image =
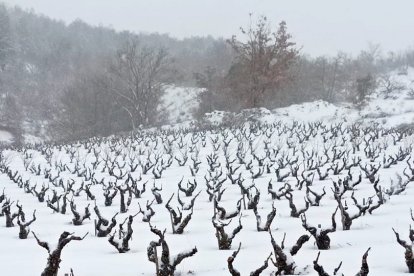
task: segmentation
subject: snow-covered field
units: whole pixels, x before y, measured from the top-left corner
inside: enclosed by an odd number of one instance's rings
[[[40,146],[17,151],[3,151],[0,189],[4,189],[5,198],[10,200],[12,214],[17,212],[16,202],[22,205],[28,222],[36,209],[36,221],[29,227],[42,240],[55,245],[61,233],[67,231],[79,236],[89,233],[83,241],[73,241],[63,249],[60,274],[67,273],[73,268],[75,275],[155,275],[155,264],[148,261],[147,249],[151,241],[158,241],[157,236],[151,233],[149,224],[142,221],[143,214],[138,214],[132,222],[133,233],[128,252],[121,254],[108,242],[108,237],[96,237],[94,227],[96,216],[94,211],[95,201],[87,198],[85,190],[79,189],[82,183],[90,188],[102,216],[109,220],[120,210],[120,191],[114,198],[111,206],[105,206],[104,187],[112,194],[118,188],[132,188],[132,181],[126,182],[130,175],[140,189],[147,180],[146,190],[139,199],[133,196],[127,212],[116,216],[117,224],[123,223],[126,216],[137,214],[139,202],[142,208],[154,198],[151,187],[162,187],[162,204],[153,203],[152,207],[155,212],[150,223],[162,230],[167,229],[165,238],[172,255],[197,247],[198,252],[178,265],[176,273],[180,275],[228,275],[227,260],[242,242],[241,249],[234,262],[235,268],[245,275],[260,267],[273,250],[268,231],[257,231],[255,213],[241,204],[241,211],[224,230],[229,234],[236,228],[240,217],[242,229],[235,237],[229,250],[219,250],[212,221],[214,202],[209,200],[208,190],[216,196],[224,190],[218,205],[230,212],[236,211],[237,203],[242,197],[241,190],[246,188],[245,201],[246,205],[260,192],[257,208],[264,224],[273,204],[277,211],[270,229],[279,246],[286,232],[285,246],[288,250],[302,234],[310,234],[304,228],[300,217],[292,217],[287,196],[276,196],[283,193],[286,182],[290,185],[294,203],[299,211],[305,207],[306,186],[318,194],[325,188],[326,193],[318,206],[311,206],[306,212],[307,223],[314,226],[321,224],[323,229],[331,227],[331,216],[338,205],[332,190],[334,181],[352,176],[351,184],[357,182],[358,176],[362,174],[362,182],[353,188],[355,197],[366,208],[371,197],[371,208],[379,202],[374,187],[381,188],[385,203],[378,208],[354,220],[350,230],[342,230],[340,210],[336,214],[337,231],[330,234],[330,249],[321,251],[319,262],[330,275],[342,260],[341,270],[346,275],[354,275],[360,270],[362,254],[371,246],[368,261],[371,275],[403,275],[408,271],[404,261],[404,250],[396,241],[392,226],[401,234],[401,238],[408,241],[408,230],[411,222],[410,210],[413,206],[414,189],[402,170],[411,178],[412,173],[408,166],[414,160],[407,161],[412,154],[413,133],[394,131],[372,126],[368,128],[338,120],[327,124],[313,124],[276,121],[270,125],[247,124],[230,128],[214,128],[208,131],[182,131],[144,132],[132,137],[113,137],[106,139],[96,139],[63,146]],[[6,227],[3,215],[0,231],[0,252],[3,275],[39,275],[46,265],[47,251],[38,245],[32,233],[27,239],[18,239],[19,228],[15,217],[15,227]],[[177,197],[188,203],[198,192],[202,192],[195,201],[192,218],[182,234],[173,234],[166,202],[174,192],[170,206],[182,209]],[[313,262],[319,251],[311,236],[295,256],[288,256],[296,265],[295,273],[314,275]],[[62,196],[53,206],[61,209],[65,193],[68,202],[73,199],[78,212],[82,215],[88,204],[92,217],[79,226],[72,225],[73,216],[68,203],[66,214],[57,213],[47,206],[46,201],[53,198],[53,191]],[[381,166],[373,181],[379,177],[379,186],[374,186],[360,167],[370,170],[370,165]],[[351,216],[358,213],[348,190],[341,201]],[[188,181],[199,184],[188,198],[177,186],[181,179],[185,190]],[[343,164],[351,167],[336,173],[331,169],[325,180],[321,180],[315,168],[320,168],[322,174],[338,165],[339,171]],[[42,185],[47,189],[44,202],[40,202],[35,194],[41,191]],[[271,262],[261,275],[271,275],[277,270]],[[200,161],[199,170],[192,175],[190,170]],[[142,169],[151,164],[156,164],[144,174]],[[279,178],[289,173],[286,179],[278,179],[275,170],[279,169]],[[183,210],[183,219],[192,211]],[[351,163],[361,157],[359,165]],[[399,185],[397,173],[403,178]],[[292,175],[297,167],[297,178]],[[231,220],[216,219],[224,223]],[[71,189],[66,185],[75,182]],[[181,165],[186,155],[189,159]],[[271,192],[277,194],[272,200]],[[309,194],[312,203],[315,198]],[[126,190],[126,202],[129,194]]]
[[[151,242],[159,240],[145,220],[152,212],[138,213],[149,203],[155,213],[150,219],[152,227],[166,231],[165,238],[173,261],[175,255],[197,247],[197,253],[177,266],[176,275],[229,275],[227,260],[242,243],[233,265],[244,276],[260,267],[271,253],[273,261],[276,255],[268,231],[258,231],[255,211],[261,216],[259,226],[264,227],[273,206],[277,211],[269,229],[279,247],[286,232],[285,251],[287,262],[294,262],[295,274],[318,275],[313,268],[313,262],[320,251],[319,262],[330,276],[341,261],[343,275],[354,275],[360,270],[362,255],[370,248],[368,259],[370,275],[405,275],[408,270],[404,258],[405,249],[397,243],[393,227],[410,246],[409,225],[414,223],[409,210],[413,208],[414,188],[413,130],[393,128],[401,124],[412,124],[414,117],[414,100],[410,92],[413,87],[414,71],[410,68],[405,76],[393,75],[405,88],[385,96],[379,90],[361,112],[348,105],[335,105],[320,101],[271,110],[261,109],[253,113],[245,123],[223,127],[219,125],[230,114],[216,111],[205,118],[215,125],[207,130],[189,129],[190,109],[195,107],[194,92],[179,88],[169,89],[176,101],[164,99],[165,108],[171,115],[170,120],[185,122],[159,130],[147,130],[132,136],[115,136],[107,138],[97,138],[66,145],[46,145],[28,146],[20,150],[4,150],[0,159],[0,247],[1,275],[39,275],[46,266],[48,254],[37,242],[32,232],[27,239],[19,239],[18,205],[22,207],[27,223],[36,209],[36,219],[29,227],[40,240],[48,243],[53,251],[62,232],[67,231],[85,239],[71,242],[63,249],[59,275],[69,274],[71,267],[76,275],[155,275],[155,264],[149,261],[147,250]],[[336,229],[329,234],[330,245],[328,250],[319,250],[311,233],[304,228],[301,215],[295,214],[290,198],[299,213],[309,204],[306,213],[307,224],[326,229],[332,228],[331,217],[339,204],[343,208],[335,213]],[[223,229],[230,235],[241,222],[242,227],[235,236],[229,250],[219,250],[213,218],[216,225],[231,223]],[[94,224],[98,219],[94,206],[109,222],[117,212],[116,224],[106,237],[96,237]],[[112,234],[115,240],[127,238],[127,217],[136,214],[131,225],[133,232],[125,253],[120,253],[108,240]],[[175,230],[192,214],[182,234],[174,234],[171,225],[172,216],[165,206],[172,195],[170,206],[183,214]],[[71,200],[76,206],[75,210],[83,216],[88,205],[91,215],[76,227],[72,221]],[[290,249],[303,234],[310,238],[294,256],[290,256]],[[359,215],[348,230],[343,230],[341,214]],[[271,261],[261,275],[274,275],[277,269]],[[6,228],[8,206],[14,226]],[[323,196],[318,207],[310,191]],[[162,198],[162,203],[153,202],[158,192]],[[6,133],[0,132],[1,140],[11,139]],[[195,198],[193,209],[184,208]],[[105,198],[115,193],[112,204]],[[186,189],[196,183],[194,192]],[[163,248],[157,247],[159,259]],[[124,234],[119,236],[120,224]],[[66,200],[66,213],[62,210]],[[88,191],[95,199],[88,198]],[[123,205],[120,194],[125,196]],[[321,230],[315,230],[318,238]],[[215,208],[214,197],[218,200]],[[122,205],[127,209],[123,214]]]

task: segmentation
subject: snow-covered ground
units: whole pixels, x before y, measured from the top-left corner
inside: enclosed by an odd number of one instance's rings
[[[10,132],[3,130],[0,129],[0,144],[2,143],[7,144],[11,143],[13,140],[13,136]]]
[[[291,105],[287,107],[279,108],[273,110],[261,109],[260,121],[269,123],[280,120],[287,122],[294,120],[305,122],[311,122],[318,121],[331,122],[339,120],[346,122],[359,122],[368,124],[377,123],[386,127],[394,127],[405,124],[410,124],[414,122],[414,68],[409,67],[402,73],[398,70],[390,72],[387,78],[379,77],[377,80],[378,86],[373,94],[367,99],[367,103],[359,110],[349,103],[337,103],[333,104],[321,100]],[[197,98],[200,89],[185,87],[169,87],[160,110],[167,110],[169,115],[168,120],[171,124],[193,120],[192,111],[196,109],[198,105]],[[206,120],[214,124],[221,123],[227,117],[240,115],[221,111],[216,111],[206,115]],[[386,87],[390,82],[395,89],[390,93],[386,93]]]
[[[159,111],[167,115],[167,121],[172,124],[188,121],[193,119],[192,115],[195,109],[198,107],[197,96],[201,89],[190,87],[183,87],[169,86],[166,90],[161,100]]]
[[[308,224],[331,228],[331,216],[338,204],[334,197],[333,183],[348,178],[348,169],[335,174],[331,169],[327,178],[321,181],[315,168],[319,166],[322,172],[361,157],[360,165],[351,166],[349,172],[353,177],[352,183],[362,174],[362,182],[353,189],[360,205],[371,201],[374,206],[378,201],[375,189],[361,168],[382,165],[376,174],[386,202],[377,209],[354,220],[350,230],[343,230],[339,210],[336,216],[337,230],[329,235],[331,242],[329,250],[321,250],[319,262],[330,275],[342,260],[341,271],[346,275],[354,275],[360,270],[362,254],[371,246],[368,259],[371,276],[405,275],[408,271],[404,259],[404,249],[396,242],[393,226],[408,243],[409,225],[414,223],[410,215],[414,197],[413,178],[408,162],[413,166],[413,131],[388,131],[389,127],[414,122],[414,101],[410,95],[414,71],[410,68],[406,76],[394,75],[407,85],[405,89],[385,97],[382,93],[375,94],[363,111],[357,111],[349,105],[335,105],[320,101],[271,110],[261,109],[252,115],[252,121],[264,123],[259,129],[248,123],[242,126],[199,131],[181,132],[177,124],[174,131],[165,126],[162,132],[144,132],[128,138],[113,137],[60,146],[42,146],[16,151],[4,151],[0,161],[0,189],[11,202],[11,213],[17,212],[16,202],[22,205],[28,221],[35,209],[37,219],[30,227],[40,239],[54,245],[64,230],[80,236],[89,233],[83,241],[73,241],[63,249],[59,275],[63,275],[73,269],[75,275],[155,275],[155,265],[147,260],[147,248],[151,241],[158,240],[140,213],[134,218],[132,239],[127,253],[120,254],[108,241],[108,237],[99,238],[94,235],[95,201],[87,198],[85,190],[79,190],[82,184],[92,184],[90,189],[103,216],[109,220],[120,208],[120,194],[116,195],[111,206],[105,206],[103,191],[113,183],[120,186],[126,182],[129,172],[132,179],[138,180],[138,189],[147,181],[146,189],[141,198],[133,197],[128,212],[117,215],[117,224],[122,223],[128,215],[135,215],[147,202],[153,200],[152,186],[162,187],[163,204],[152,204],[155,213],[150,222],[159,229],[167,229],[166,238],[172,256],[197,246],[198,252],[178,265],[176,275],[228,275],[227,260],[241,243],[241,249],[233,265],[245,276],[261,265],[273,250],[268,232],[257,232],[254,210],[241,208],[241,232],[235,236],[230,250],[219,250],[212,218],[215,206],[209,199],[207,183],[215,188],[222,181],[223,197],[218,204],[230,212],[234,211],[241,197],[241,187],[232,183],[230,177],[243,179],[242,185],[252,197],[259,191],[260,199],[257,207],[263,224],[273,205],[278,210],[270,229],[279,246],[286,232],[285,247],[290,248],[301,235],[309,234],[302,226],[301,218],[292,217],[288,198],[273,199],[269,193],[269,180],[274,185],[271,190],[281,194],[287,182],[292,188],[293,201],[298,210],[305,207],[306,188],[297,184],[305,178],[312,182],[309,188],[318,193],[327,192],[318,206],[311,206],[306,212]],[[39,246],[31,233],[26,240],[18,238],[19,228],[15,217],[15,227],[5,227],[5,216],[0,216],[0,255],[2,275],[39,275],[46,265],[47,251]],[[92,215],[79,226],[72,225],[73,216],[68,205],[66,214],[55,213],[45,204],[54,194],[64,195],[65,190],[59,183],[61,179],[65,188],[68,182],[74,181],[73,191],[67,190],[67,200],[74,200],[81,215],[88,204]],[[172,234],[170,215],[164,205],[174,192],[171,206],[179,208],[177,193],[187,204],[198,192],[202,192],[195,201],[192,218],[182,234]],[[191,120],[189,110],[194,107],[194,93],[178,88],[170,91],[177,100],[164,103],[179,121]],[[297,254],[287,259],[295,261],[297,274],[317,275],[312,265],[318,253],[314,238],[310,237]],[[181,178],[185,188],[187,181],[199,183],[192,196],[188,197],[177,189]],[[352,191],[347,191],[342,200],[351,215],[357,214],[358,210],[351,198]],[[144,175],[143,168],[149,159],[157,169],[165,167],[161,177],[156,179],[151,169]],[[209,121],[218,123],[229,114],[222,112],[215,112],[206,116]],[[40,202],[34,194],[44,186],[49,188],[45,195],[45,202]],[[391,188],[397,189],[399,176],[407,185],[405,190],[392,194]],[[237,215],[225,229],[228,234],[239,224]],[[261,275],[273,275],[277,269],[270,263]],[[279,167],[281,175],[291,172],[289,177],[278,182],[276,172]],[[189,170],[196,162],[200,162],[200,169],[193,176]],[[298,166],[298,176],[294,178],[291,167]],[[0,132],[2,139],[11,139],[6,133]],[[111,176],[108,168],[113,162],[114,170]],[[189,157],[184,166],[179,164],[185,157]],[[388,166],[397,155],[402,158]],[[241,167],[231,175],[229,170]],[[190,211],[183,210],[183,217],[187,216]],[[339,153],[347,158],[334,158]],[[254,177],[262,169],[263,175]],[[114,175],[123,175],[118,181]]]
[[[172,148],[171,156],[181,160],[185,153],[194,158],[199,149],[200,171],[192,178],[189,168],[193,161],[189,158],[185,166],[180,167],[176,159],[163,173],[161,179],[155,179],[150,170],[138,183],[139,189],[148,179],[147,190],[140,199],[133,198],[127,213],[118,215],[117,222],[122,223],[127,216],[138,212],[138,202],[143,206],[155,198],[150,190],[154,182],[157,187],[162,186],[163,204],[153,204],[155,214],[150,222],[159,229],[167,229],[166,239],[173,255],[197,246],[198,253],[178,266],[177,275],[229,275],[227,268],[227,259],[241,242],[241,250],[233,265],[245,276],[262,264],[272,250],[269,233],[257,231],[255,215],[252,210],[241,210],[241,221],[243,228],[235,238],[230,250],[218,250],[214,227],[211,221],[213,214],[213,203],[209,201],[205,179],[223,172],[218,178],[226,189],[219,204],[229,211],[235,210],[241,196],[239,186],[233,185],[227,177],[223,147],[230,140],[228,153],[235,161],[231,166],[241,168],[233,175],[242,174],[244,188],[254,184],[260,192],[258,210],[264,221],[273,203],[278,212],[271,226],[271,231],[279,245],[286,232],[286,247],[292,246],[300,236],[307,233],[301,225],[301,219],[291,217],[288,199],[273,200],[268,191],[268,182],[272,181],[276,191],[288,182],[293,188],[294,202],[299,210],[304,207],[305,187],[301,190],[296,186],[297,180],[293,175],[280,182],[276,181],[275,169],[279,167],[277,160],[298,158],[299,180],[302,171],[315,173],[311,188],[318,193],[325,187],[327,194],[321,201],[321,205],[311,207],[306,213],[309,224],[330,227],[330,218],[337,205],[331,190],[333,181],[346,178],[347,170],[335,176],[331,170],[328,179],[320,181],[315,171],[304,166],[304,162],[313,151],[318,154],[313,159],[323,158],[323,148],[337,144],[336,149],[345,152],[350,157],[362,157],[362,164],[383,164],[383,156],[393,156],[400,147],[404,150],[411,150],[408,146],[412,144],[414,136],[408,133],[394,146],[392,142],[396,134],[380,130],[378,139],[368,143],[372,146],[379,146],[380,155],[371,163],[365,154],[363,138],[370,136],[361,133],[357,138],[362,147],[353,155],[350,129],[340,128],[344,132],[324,143],[322,137],[330,133],[329,129],[340,123],[340,119],[317,129],[317,133],[306,141],[299,143],[296,131],[308,131],[308,125],[297,126],[290,131],[291,123],[276,125],[267,129],[263,128],[249,138],[244,135],[249,133],[249,128],[185,134],[157,134],[137,137],[125,140],[108,139],[98,143],[76,144],[59,147],[44,148],[28,149],[26,153],[13,151],[4,152],[3,164],[21,176],[21,184],[28,180],[31,188],[37,184],[35,190],[39,191],[43,184],[50,189],[46,193],[46,199],[51,198],[53,189],[59,194],[63,193],[63,187],[55,187],[45,176],[49,167],[53,179],[61,169],[60,177],[65,184],[72,178],[75,182],[74,190],[78,190],[82,182],[92,183],[73,171],[78,163],[81,172],[85,167],[95,174],[97,181],[103,179],[106,184],[116,179],[108,174],[108,170],[103,171],[106,156],[117,159],[121,167],[126,163],[138,164],[138,159],[144,164],[149,156],[152,161],[157,153],[162,155],[165,165],[169,157],[167,144]],[[80,212],[90,203],[92,218],[79,227],[71,224],[72,216],[69,206],[65,215],[54,212],[30,193],[26,193],[3,172],[0,176],[0,191],[4,188],[5,194],[13,202],[12,213],[17,211],[15,203],[21,204],[28,220],[35,209],[37,219],[30,227],[41,240],[55,244],[62,231],[72,232],[80,236],[89,233],[83,241],[73,241],[63,250],[60,274],[68,273],[71,267],[77,275],[154,275],[155,265],[147,260],[147,248],[151,240],[157,240],[156,236],[150,232],[148,223],[142,221],[142,214],[134,218],[133,233],[129,252],[120,255],[109,243],[107,238],[94,237],[94,200],[88,200],[83,190],[78,197],[73,197]],[[370,214],[364,215],[354,221],[350,231],[343,231],[339,213],[336,215],[337,231],[330,234],[332,248],[321,252],[319,262],[330,273],[343,260],[342,271],[347,275],[354,275],[359,269],[363,253],[371,246],[368,261],[371,275],[404,275],[407,270],[404,261],[404,249],[397,244],[391,226],[400,232],[403,239],[408,240],[408,227],[411,222],[410,210],[413,206],[414,189],[410,181],[406,190],[400,194],[391,196],[384,205]],[[32,234],[26,241],[18,239],[18,227],[5,228],[5,218],[1,216],[0,239],[0,254],[3,275],[39,275],[46,264],[47,252],[37,244]],[[182,235],[172,234],[169,214],[164,205],[169,197],[175,192],[171,206],[177,207],[178,182],[183,178],[183,183],[196,180],[198,184],[193,196],[200,190],[200,195],[195,202],[193,217]],[[315,247],[315,241],[312,237],[293,258],[297,266],[296,273],[317,275],[311,265],[319,250]],[[120,208],[119,193],[114,199],[112,206],[105,207],[102,184],[91,185],[91,191],[96,197],[96,203],[105,218],[110,219]],[[361,173],[364,179],[355,189],[355,196],[361,202],[371,196],[376,203],[375,190],[359,167],[355,165],[350,171],[355,178]],[[396,173],[401,173],[407,167],[405,160],[379,171],[380,184],[384,190],[391,186],[390,178],[396,183]],[[257,179],[252,179],[252,173],[246,168],[252,160],[254,174],[262,168],[252,154],[256,154],[260,158],[266,157],[265,143],[269,142],[270,149],[282,148],[278,154],[270,150],[270,156],[263,161],[272,168]],[[219,157],[216,164],[220,167],[212,170],[208,167],[207,156],[215,152]],[[99,158],[102,162],[93,169],[94,155],[87,150],[91,147],[100,152]],[[246,149],[245,164],[239,164],[236,152],[239,147]],[[357,210],[350,198],[351,193],[347,192],[345,197],[351,214],[355,214]],[[277,269],[270,263],[262,275],[272,275]],[[238,225],[237,216],[226,229],[229,233]],[[138,179],[142,170],[139,165],[137,170],[130,173],[134,179]],[[287,147],[287,140],[297,145],[296,150]],[[180,192],[181,199],[187,202],[191,199]],[[23,160],[34,170],[25,170]],[[38,164],[42,170],[39,176],[35,172]],[[320,168],[324,171],[330,166],[329,162]],[[116,184],[120,185],[126,181],[126,176]],[[73,149],[74,160],[70,161],[70,153]],[[121,171],[129,172],[129,164]],[[287,165],[282,174],[290,171]],[[68,168],[64,169],[59,164],[66,164]],[[343,162],[339,159],[332,164]],[[128,161],[135,156],[136,161]],[[121,172],[116,168],[116,176]],[[72,199],[72,191],[67,199]],[[185,217],[189,211],[183,211]],[[247,147],[252,141],[252,148]]]

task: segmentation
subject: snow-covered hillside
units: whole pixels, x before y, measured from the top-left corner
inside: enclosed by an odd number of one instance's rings
[[[401,124],[411,124],[414,112],[414,101],[411,94],[413,72],[410,68],[406,76],[394,75],[406,88],[387,94],[378,90],[361,112],[346,104],[332,104],[320,101],[291,106],[270,111],[265,109],[249,110],[236,114],[217,111],[205,116],[210,123],[209,130],[191,128],[189,110],[194,107],[195,91],[178,88],[171,89],[169,93],[175,95],[176,101],[164,102],[175,120],[184,122],[170,127],[142,131],[131,136],[112,136],[108,138],[97,138],[65,145],[45,145],[28,146],[19,150],[4,150],[0,157],[0,210],[0,254],[2,275],[39,275],[47,265],[47,246],[51,252],[58,246],[58,239],[64,231],[85,239],[71,241],[62,251],[59,276],[73,269],[75,275],[155,275],[154,252],[156,247],[160,269],[168,270],[178,258],[180,252],[190,256],[177,265],[176,275],[229,275],[229,265],[245,276],[262,266],[262,275],[274,275],[278,269],[306,275],[319,275],[314,269],[314,261],[320,251],[318,262],[330,276],[341,261],[343,275],[354,275],[361,270],[362,255],[371,247],[367,260],[371,276],[405,275],[408,270],[404,258],[405,249],[398,243],[393,228],[407,244],[408,251],[414,238],[408,225],[414,223],[411,212],[414,195],[414,132],[412,128],[393,128]],[[0,133],[3,140],[12,139],[5,133]],[[150,227],[166,231],[165,236]],[[167,245],[170,255],[167,260]],[[275,263],[268,260],[269,254]],[[272,244],[269,229],[274,240]]]
[[[259,115],[255,115],[260,121],[270,123],[281,120],[287,122],[294,120],[305,122],[323,121],[328,122],[339,120],[346,122],[359,122],[368,124],[377,123],[386,127],[394,127],[405,124],[410,124],[414,122],[414,68],[408,67],[403,73],[399,70],[390,72],[386,77],[378,77],[377,81],[378,86],[375,92],[367,99],[367,103],[359,110],[349,103],[339,103],[333,104],[321,100],[292,105],[291,106],[269,110],[263,108],[259,109]],[[170,87],[167,91],[164,101],[160,110],[166,110],[170,114],[168,120],[170,123],[185,122],[183,121],[193,120],[192,111],[198,107],[197,96],[201,89],[176,87]],[[237,117],[241,115],[220,111],[216,111],[206,115],[205,119],[214,124],[221,123],[228,118]],[[392,92],[387,92],[388,87]]]
[[[161,100],[159,111],[167,116],[167,121],[171,124],[179,123],[193,119],[192,115],[194,111],[198,106],[197,96],[202,89],[195,88],[191,87],[183,87],[170,86],[166,90]]]
[[[10,144],[13,140],[13,136],[10,132],[3,130],[0,129],[0,144]]]
[[[228,275],[228,259],[241,243],[241,249],[232,265],[244,276],[262,265],[272,251],[272,260],[286,258],[287,266],[292,265],[296,274],[317,275],[312,266],[319,250],[311,231],[302,226],[305,213],[307,227],[316,226],[315,236],[320,239],[321,229],[331,229],[329,250],[321,250],[318,262],[331,275],[335,267],[342,261],[341,271],[346,275],[354,275],[360,270],[362,254],[370,247],[368,262],[371,275],[404,275],[407,270],[404,259],[404,249],[397,243],[392,227],[407,241],[411,215],[414,174],[413,152],[414,133],[410,130],[389,130],[380,126],[363,126],[344,123],[339,117],[326,123],[310,123],[297,117],[295,122],[282,120],[269,125],[253,123],[203,131],[181,131],[143,132],[131,137],[113,137],[57,146],[46,145],[14,151],[4,151],[1,158],[0,191],[4,189],[0,221],[0,253],[3,275],[39,275],[46,266],[48,254],[38,243],[30,231],[27,239],[19,239],[19,225],[23,220],[19,205],[25,215],[25,222],[31,220],[34,209],[36,219],[29,227],[40,240],[50,243],[49,248],[53,251],[61,234],[65,231],[81,237],[88,233],[84,240],[71,242],[63,250],[59,274],[69,273],[71,267],[76,275],[155,275],[155,264],[148,260],[148,252],[154,252],[150,241],[158,242],[159,238],[149,230],[151,226],[161,230],[166,229],[165,240],[169,248],[171,264],[178,253],[189,253],[191,249],[197,248],[197,253],[177,266],[176,275]],[[297,255],[288,251],[302,235],[308,235]],[[107,227],[94,209],[96,205],[102,217],[108,220],[114,219],[114,228],[106,233]],[[278,269],[270,261],[261,275],[273,275]],[[219,250],[218,244],[226,248],[226,234],[233,239],[229,250]],[[75,213],[87,217],[79,226],[74,225]],[[119,240],[118,247],[127,252],[121,254],[107,239]],[[270,235],[266,230],[266,221],[269,227],[277,245],[273,248]],[[278,251],[286,232],[285,250]],[[346,230],[349,221],[342,222],[347,217],[353,221],[350,229]],[[95,227],[102,232],[103,237],[96,236]],[[183,226],[183,234],[172,233]],[[337,225],[332,229],[332,214]],[[159,258],[163,247],[157,247]],[[171,221],[176,221],[173,231]],[[165,206],[170,198],[169,209]],[[273,207],[276,211],[272,221]],[[128,227],[128,215],[131,221]]]

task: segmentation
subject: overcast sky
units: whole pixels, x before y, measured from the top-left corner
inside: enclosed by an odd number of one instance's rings
[[[250,11],[255,15],[266,15],[275,25],[282,20],[287,21],[288,30],[294,35],[294,39],[302,47],[302,52],[314,55],[327,54],[332,55],[341,50],[346,52],[355,53],[367,48],[369,43],[380,44],[383,52],[403,50],[409,48],[414,48],[414,0],[2,0],[8,5],[18,5],[24,8],[33,8],[35,12],[43,14],[69,23],[78,18],[94,25],[110,26],[118,30],[128,30],[136,32],[151,32],[168,33],[172,36],[180,38],[196,35],[200,36],[211,35],[215,37],[229,37],[233,34],[237,34],[240,26],[247,26]]]

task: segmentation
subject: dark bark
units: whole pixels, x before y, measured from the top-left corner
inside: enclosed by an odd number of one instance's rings
[[[315,238],[316,242],[316,244],[319,250],[326,250],[330,248],[330,239],[328,235],[328,234],[336,231],[336,225],[335,216],[338,209],[337,207],[335,211],[332,215],[332,228],[324,229],[325,230],[320,229],[320,225],[319,224],[318,228],[311,226],[310,227],[307,223],[306,216],[304,213],[301,217],[302,221],[302,226]]]
[[[129,246],[129,242],[132,237],[133,231],[132,226],[133,218],[135,217],[130,215],[128,218],[127,231],[127,232],[124,236],[119,239],[121,240],[115,240],[116,231],[112,234],[108,240],[110,244],[114,246],[118,251],[120,253],[124,253],[129,251],[130,250]],[[120,231],[120,235],[122,233],[121,229]]]
[[[227,223],[225,223],[213,217],[212,220],[213,225],[216,230],[216,237],[218,242],[218,246],[220,250],[227,250],[231,248],[231,244],[236,235],[241,231],[242,227],[241,220],[241,215],[239,218],[239,225],[232,231],[231,235],[227,234],[224,229],[224,227],[229,225],[231,221],[231,220]]]
[[[36,219],[36,215],[35,217],[36,210],[34,210],[33,215],[33,219],[27,222],[22,222],[20,221],[20,217],[18,217],[17,224],[18,224],[20,229],[19,232],[19,238],[22,239],[27,239],[29,232],[30,234],[30,229],[28,228]]]
[[[59,265],[61,261],[61,254],[64,247],[69,243],[74,240],[82,240],[86,237],[88,233],[84,236],[82,237],[74,236],[70,233],[65,231],[61,235],[59,239],[58,244],[55,250],[51,251],[49,244],[47,242],[43,242],[39,240],[35,233],[32,230],[32,233],[34,236],[36,240],[39,245],[47,250],[49,254],[46,267],[42,273],[41,276],[56,276],[58,275]]]
[[[178,254],[172,259],[170,255],[170,250],[168,245],[165,239],[165,230],[162,232],[154,227],[150,224],[151,231],[159,237],[159,241],[152,241],[147,249],[147,255],[150,262],[156,263],[159,267],[158,276],[173,276],[177,266],[185,259],[192,256],[198,252],[197,248],[195,247],[187,252],[183,252]],[[161,246],[161,259],[155,254],[157,246]]]

